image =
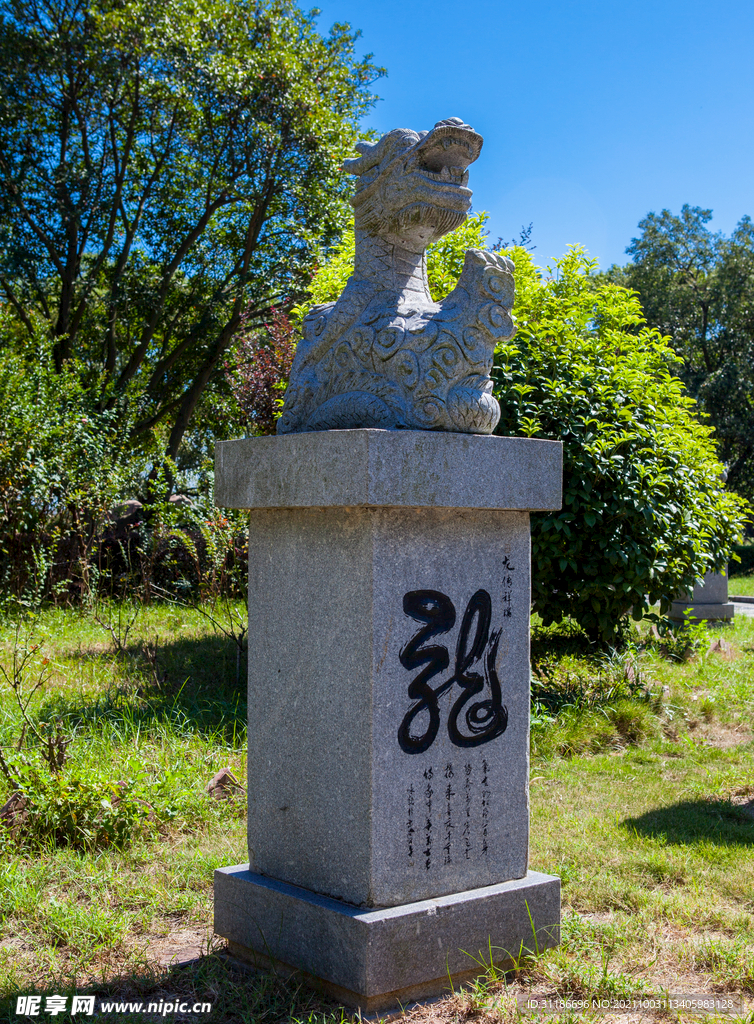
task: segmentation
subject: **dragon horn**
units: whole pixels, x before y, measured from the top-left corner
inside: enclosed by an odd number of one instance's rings
[[[343,162],[344,169],[353,174],[360,175],[370,169],[378,163],[380,159],[380,141],[374,143],[360,142],[355,145],[355,149],[362,155],[358,158],[348,159]]]

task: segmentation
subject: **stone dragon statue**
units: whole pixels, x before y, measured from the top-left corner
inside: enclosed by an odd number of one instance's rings
[[[442,301],[433,303],[428,288],[425,248],[464,222],[471,205],[467,168],[480,154],[483,138],[457,117],[438,122],[430,132],[395,129],[373,143],[358,143],[359,158],[345,162],[346,169],[359,177],[352,203],[355,211],[355,269],[337,302],[313,307],[304,319],[302,339],[298,345],[277,433],[369,427],[443,430],[487,434],[493,432],[501,413],[489,380],[495,346],[515,333],[510,313],[514,297],[513,262],[503,254],[468,249],[458,286]]]

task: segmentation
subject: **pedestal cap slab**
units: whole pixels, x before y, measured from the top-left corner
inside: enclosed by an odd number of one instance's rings
[[[562,507],[562,443],[538,439],[410,430],[359,429],[326,431],[219,442],[216,449],[215,492],[217,505],[230,508],[385,507],[480,509],[546,511]]]

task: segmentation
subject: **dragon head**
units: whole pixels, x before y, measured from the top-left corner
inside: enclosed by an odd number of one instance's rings
[[[409,129],[397,129],[384,135],[375,143],[361,142],[356,147],[361,157],[345,161],[344,167],[359,178],[353,200],[356,228],[416,252],[423,252],[427,246],[461,224],[470,210],[472,193],[468,186],[468,166],[480,155],[483,139],[459,118],[449,118],[437,123],[431,131],[418,133]]]

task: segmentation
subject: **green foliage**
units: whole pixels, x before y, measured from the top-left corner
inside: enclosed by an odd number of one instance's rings
[[[123,540],[109,532],[105,533],[99,559],[101,579],[99,590],[130,597],[147,604],[155,597],[171,597],[213,603],[227,598],[245,596],[247,571],[247,525],[245,511],[227,509],[220,513],[214,504],[213,466],[204,466],[207,477],[195,499],[175,501],[162,497],[141,510],[139,523],[127,529]],[[155,492],[167,495],[168,468],[157,474]]]
[[[154,430],[173,461],[192,421],[207,429],[209,422],[192,419],[206,394],[228,399],[222,359],[238,328],[263,323],[271,307],[303,293],[319,245],[336,239],[347,216],[349,184],[341,165],[359,137],[358,121],[374,100],[367,87],[382,71],[354,54],[356,34],[340,23],[325,37],[315,30],[316,11],[305,13],[291,0],[61,0],[39,5],[30,0],[0,0],[0,286],[22,333],[34,344],[36,316],[48,325],[56,373],[72,358],[87,369],[86,383],[97,409],[113,411],[121,429],[148,447]]]
[[[242,513],[231,511],[221,517],[214,506],[212,463],[204,462],[197,480],[198,493],[192,502],[177,503],[167,499],[176,467],[164,463],[157,449],[134,448],[122,415],[114,409],[99,409],[87,382],[88,368],[73,358],[65,361],[59,373],[55,368],[51,344],[40,324],[33,351],[30,344],[15,347],[7,310],[0,310],[0,444],[0,610],[38,606],[46,600],[94,599],[98,593],[117,593],[149,601],[155,591],[179,595],[200,594],[211,602],[245,593],[245,530]],[[150,500],[126,527],[117,519],[124,499],[144,495],[148,488]],[[159,462],[147,481],[150,455]]]
[[[745,521],[746,502],[720,487],[720,466],[708,428],[695,419],[695,405],[674,373],[677,358],[657,330],[646,327],[638,299],[621,286],[593,281],[596,265],[576,246],[553,266],[552,276],[545,279],[524,250],[515,248],[518,333],[513,343],[499,348],[494,375],[502,412],[498,433],[544,437],[564,442],[563,510],[534,517],[532,533],[533,606],[547,624],[572,615],[592,638],[613,643],[628,612],[638,619],[656,602],[664,615],[676,593],[690,590],[705,571],[723,568]]]
[[[92,550],[109,512],[145,468],[145,459],[135,457],[123,424],[112,409],[99,410],[85,381],[86,368],[73,359],[66,361],[59,373],[54,367],[51,343],[45,338],[43,326],[22,355],[9,342],[7,309],[0,311],[0,433],[0,587],[6,600],[12,596],[32,604],[62,588],[69,595],[88,586]]]
[[[335,302],[343,290],[354,269],[355,237],[353,221],[350,226],[345,230],[339,242],[317,270],[310,285],[308,301],[295,308],[294,313],[299,323],[310,306]]]
[[[652,689],[642,662],[642,652],[636,643],[636,630],[621,650],[614,649],[606,653],[596,651],[583,630],[570,619],[546,628],[536,623],[532,629],[532,749],[539,756],[558,754],[568,756],[587,750],[597,751],[636,743],[659,732],[659,718],[663,709],[660,693]]]
[[[710,636],[705,621],[694,622],[687,609],[683,623],[667,625],[660,624],[657,637],[652,641],[651,646],[655,646],[662,657],[677,661],[684,661],[692,658],[709,644]]]
[[[72,772],[50,775],[27,769],[23,776],[21,793],[26,802],[24,809],[25,820],[15,830],[15,840],[25,845],[41,847],[68,846],[77,849],[92,849],[121,848],[131,841],[143,826],[149,813],[149,807],[135,796],[133,779],[112,784],[89,770],[85,776]]]
[[[68,848],[88,850],[122,847],[137,838],[155,839],[165,828],[196,827],[242,813],[243,802],[212,799],[203,788],[224,760],[245,748],[245,688],[238,683],[238,656],[232,650],[231,626],[248,617],[240,601],[224,610],[210,602],[196,610],[177,603],[148,606],[101,601],[92,611],[47,609],[0,634],[0,805],[0,847]],[[52,729],[66,740],[54,761],[47,756],[46,739]],[[109,634],[110,651],[103,650],[102,638]],[[51,636],[59,638],[51,650]]]
[[[671,345],[683,361],[677,371],[714,426],[722,460],[728,465],[728,486],[754,500],[754,273],[754,225],[749,217],[744,217],[729,237],[706,227],[713,211],[685,205],[677,217],[666,210],[649,214],[638,224],[642,234],[632,240],[626,251],[634,260],[624,267],[612,267],[605,278],[637,291],[648,323],[669,337]]]

